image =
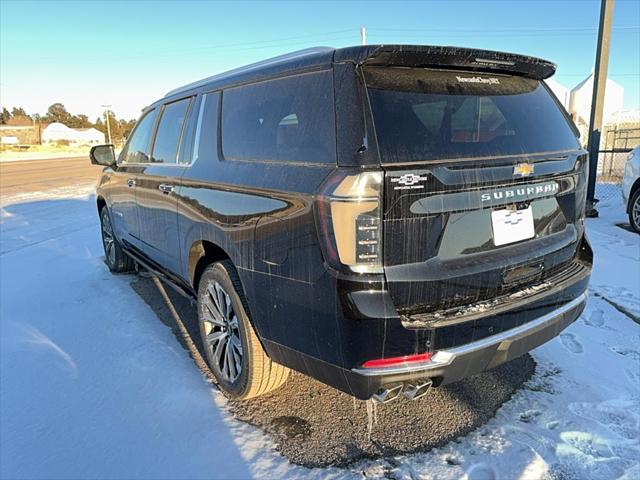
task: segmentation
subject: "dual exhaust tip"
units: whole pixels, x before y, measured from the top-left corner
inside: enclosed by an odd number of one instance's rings
[[[401,393],[407,400],[416,400],[426,395],[432,385],[432,379],[426,378],[404,384],[400,384],[390,387],[380,389],[371,397],[379,403],[388,403],[400,397]]]

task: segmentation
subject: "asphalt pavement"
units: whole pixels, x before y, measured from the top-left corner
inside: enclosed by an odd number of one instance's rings
[[[24,193],[42,191],[73,185],[85,184],[98,181],[102,167],[91,165],[88,156],[78,157],[61,158],[41,160],[25,160],[5,162],[0,162],[0,195],[9,196],[19,193]]]
[[[271,436],[279,451],[294,463],[308,466],[345,465],[364,458],[388,457],[399,454],[427,451],[457,439],[479,428],[493,417],[498,408],[532,377],[536,364],[528,354],[492,370],[444,387],[431,389],[428,395],[416,401],[409,401],[402,398],[385,405],[363,402],[298,373],[293,373],[285,385],[270,394],[244,402],[229,402],[232,415],[239,420],[256,426]],[[161,321],[171,327],[180,342],[188,349],[171,309],[185,326],[202,354],[198,335],[196,309],[187,299],[167,288],[170,306],[149,277],[143,276],[132,277],[132,287],[155,312]],[[212,374],[204,365],[196,361],[204,376],[212,380]]]

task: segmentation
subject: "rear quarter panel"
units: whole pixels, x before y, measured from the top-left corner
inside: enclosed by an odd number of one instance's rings
[[[316,232],[313,208],[314,195],[322,182],[336,165],[277,162],[226,160],[219,155],[217,118],[208,118],[203,119],[202,132],[208,132],[201,137],[198,158],[185,172],[176,191],[178,203],[178,230],[180,241],[182,271],[178,272],[186,282],[194,287],[189,264],[190,252],[198,242],[210,242],[221,248],[236,266],[248,301],[254,323],[260,335],[272,337],[271,324],[282,315],[277,306],[298,305],[303,311],[318,303],[311,285],[326,272]]]

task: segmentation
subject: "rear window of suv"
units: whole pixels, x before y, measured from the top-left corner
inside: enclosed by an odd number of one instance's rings
[[[542,82],[522,77],[420,69],[392,68],[367,68],[365,75],[381,157],[384,163],[392,163],[526,154],[564,151],[579,148],[579,144],[560,108]]]
[[[335,163],[335,137],[332,76],[331,72],[325,71],[281,78],[224,90],[222,98],[222,150],[225,158],[230,159],[299,162],[320,163]]]

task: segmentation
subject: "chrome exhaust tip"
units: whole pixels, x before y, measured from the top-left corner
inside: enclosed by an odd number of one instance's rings
[[[416,400],[426,395],[432,385],[432,380],[427,378],[428,379],[423,379],[410,383],[408,383],[402,392],[406,399],[411,400]]]
[[[372,397],[375,400],[380,403],[388,403],[398,398],[402,391],[403,385],[402,384],[387,388],[382,388],[375,393]]]

